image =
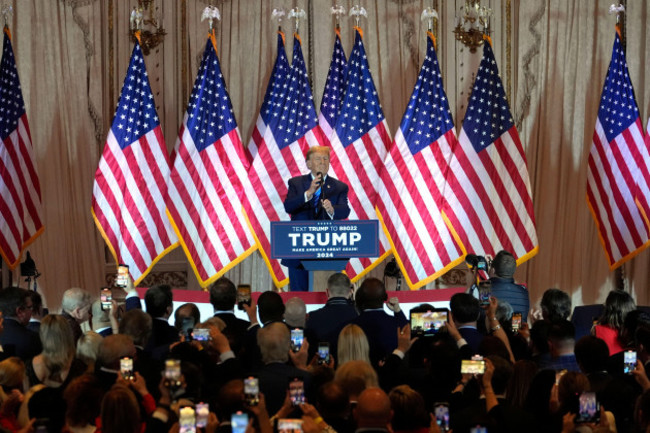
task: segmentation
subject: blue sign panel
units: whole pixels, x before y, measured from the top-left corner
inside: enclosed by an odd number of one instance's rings
[[[293,221],[271,222],[271,259],[330,259],[360,257],[375,257],[379,255],[378,220],[355,220],[347,221],[332,220],[328,221],[318,220],[316,221]]]

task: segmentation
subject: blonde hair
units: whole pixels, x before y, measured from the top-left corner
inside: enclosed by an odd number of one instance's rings
[[[330,153],[330,148],[326,146],[314,146],[309,148],[306,154],[306,160],[309,160],[312,154],[317,153],[326,153],[329,159]]]
[[[351,401],[355,399],[365,389],[371,387],[378,387],[378,377],[376,372],[368,362],[360,360],[352,360],[340,365],[336,371],[334,380],[338,383],[348,392]]]
[[[40,338],[43,346],[42,355],[44,364],[48,372],[46,379],[61,382],[64,380],[61,376],[61,372],[70,366],[75,356],[75,345],[71,327],[65,318],[61,315],[56,315],[52,314],[44,317],[40,326]]]
[[[103,339],[103,336],[93,331],[88,331],[80,337],[77,343],[76,354],[77,357],[89,366],[95,362],[99,351],[99,347]]]
[[[352,324],[347,324],[341,331],[339,335],[337,347],[337,360],[340,365],[353,360],[361,360],[370,363],[369,354],[369,344],[366,336],[363,330],[358,325]]]

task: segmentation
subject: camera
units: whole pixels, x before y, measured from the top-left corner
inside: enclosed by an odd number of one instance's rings
[[[477,255],[472,253],[466,254],[465,262],[470,266],[480,271],[488,271],[490,263],[488,261],[484,256]]]

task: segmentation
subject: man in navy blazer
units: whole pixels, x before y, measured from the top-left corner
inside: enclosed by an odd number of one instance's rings
[[[350,210],[348,203],[348,185],[332,177],[327,175],[330,163],[330,148],[323,146],[313,146],[306,153],[306,164],[311,173],[306,175],[291,178],[288,183],[288,192],[284,202],[285,211],[291,216],[291,220],[313,220],[344,219],[349,216]],[[285,259],[281,263],[289,268],[290,287],[291,291],[303,291],[308,289],[308,274],[297,259]]]
[[[463,339],[465,340],[471,349],[471,353],[475,354],[479,353],[479,346],[484,337],[482,333],[477,330],[477,325],[480,315],[480,305],[478,300],[471,295],[466,293],[457,293],[452,296],[450,300],[450,308],[455,325]]]
[[[398,303],[397,298],[388,299],[384,284],[380,279],[367,277],[355,293],[355,304],[361,315],[350,322],[357,325],[364,331],[368,340],[370,352],[370,360],[375,367],[397,348],[397,337],[399,330],[405,326],[408,322]],[[395,315],[393,317],[384,311],[383,304],[388,301],[386,305]]]

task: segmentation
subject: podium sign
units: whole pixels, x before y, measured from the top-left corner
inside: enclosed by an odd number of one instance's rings
[[[271,259],[348,259],[352,257],[379,257],[378,220],[311,220],[309,221],[291,221],[271,222]]]

